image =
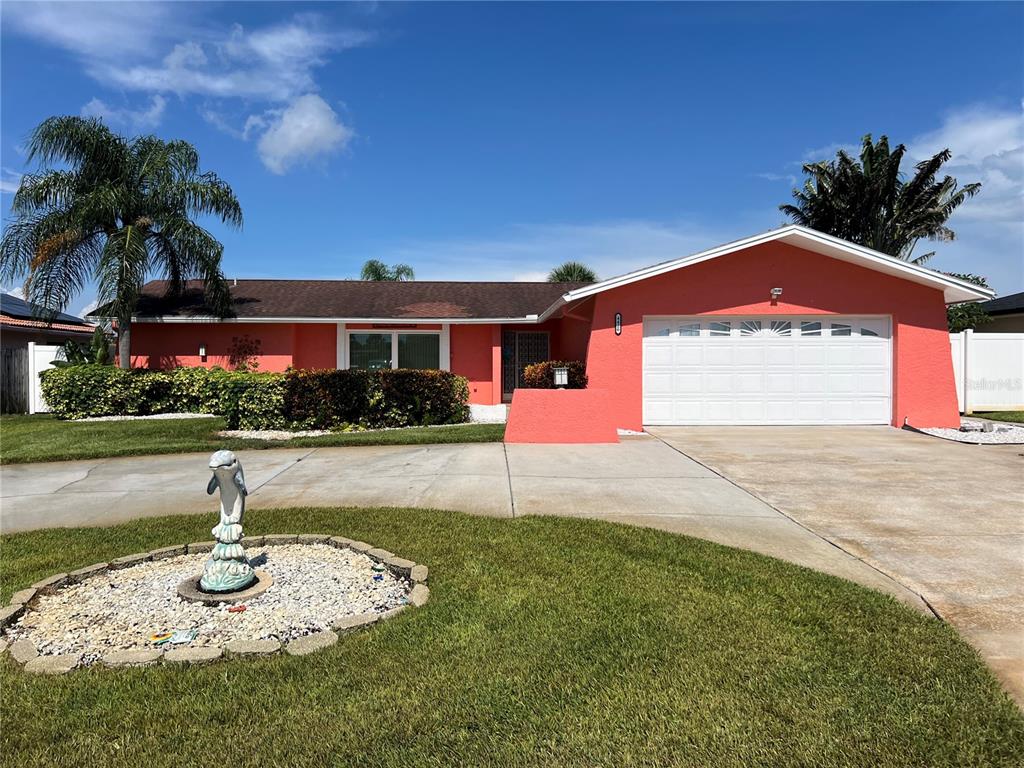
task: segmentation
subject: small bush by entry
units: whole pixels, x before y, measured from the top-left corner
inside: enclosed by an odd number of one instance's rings
[[[330,429],[350,425],[374,428],[462,423],[468,419],[468,381],[449,372],[424,370],[388,370],[370,371],[348,370],[290,371],[284,374],[235,372],[220,369],[180,368],[169,371],[127,370],[105,366],[72,366],[43,372],[42,392],[53,414],[62,420],[111,415],[144,415],[181,412],[218,414],[224,417],[228,429],[271,429],[289,427]]]
[[[580,361],[547,361],[526,366],[523,373],[523,386],[527,388],[548,389],[554,388],[554,369],[560,367],[568,368],[568,389],[586,389],[588,382],[585,364]]]

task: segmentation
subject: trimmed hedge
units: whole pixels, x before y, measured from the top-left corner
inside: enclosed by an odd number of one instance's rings
[[[225,417],[229,429],[277,429],[286,427],[332,429],[355,425],[372,428],[461,423],[468,420],[468,381],[448,372],[424,370],[308,370],[273,373],[230,372],[219,368],[180,368],[169,371],[125,370],[109,366],[82,365],[48,370],[42,374],[42,391],[48,405],[57,418],[68,419],[110,415],[145,415],[176,412],[211,413]]]
[[[568,383],[566,389],[586,389],[588,382],[585,365],[582,361],[547,361],[526,366],[523,372],[523,384],[525,388],[537,388],[548,389],[555,388],[554,381],[554,369],[558,367],[564,367],[568,369]]]

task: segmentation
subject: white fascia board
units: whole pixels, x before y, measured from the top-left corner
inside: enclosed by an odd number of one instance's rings
[[[168,324],[203,323],[231,323],[264,324],[286,323],[307,324],[367,323],[393,325],[407,325],[480,324],[535,324],[541,321],[542,316],[531,315],[519,318],[385,318],[299,317],[221,318],[209,316],[133,316],[132,323],[164,323]]]
[[[795,225],[791,225],[719,246],[699,253],[647,267],[568,292],[561,298],[565,302],[587,297],[605,291],[766,243],[781,240],[798,247],[943,290],[946,303],[987,299],[995,295],[993,291],[875,251],[826,234]]]

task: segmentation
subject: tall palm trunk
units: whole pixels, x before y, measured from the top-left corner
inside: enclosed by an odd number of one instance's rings
[[[131,339],[131,321],[130,316],[123,317],[118,320],[118,351],[119,359],[118,364],[120,368],[126,370],[131,367],[130,353]]]

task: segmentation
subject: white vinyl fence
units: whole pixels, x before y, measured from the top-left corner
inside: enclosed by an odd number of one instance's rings
[[[42,394],[39,376],[41,372],[53,367],[53,363],[62,347],[55,345],[45,345],[28,342],[28,361],[29,373],[28,378],[29,400],[29,413],[47,412],[49,411]]]
[[[950,335],[951,349],[959,410],[965,413],[979,411],[1024,410],[1024,333],[978,333],[968,330],[963,332]]]

